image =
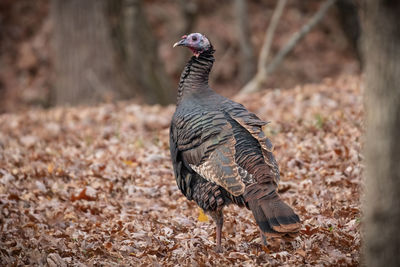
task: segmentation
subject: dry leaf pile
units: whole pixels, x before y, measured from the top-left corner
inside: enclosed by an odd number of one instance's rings
[[[215,226],[212,221],[200,220],[197,206],[184,198],[176,186],[169,157],[168,133],[170,120],[175,107],[141,106],[128,103],[95,107],[59,108],[48,110],[35,110],[19,114],[5,114],[0,117],[0,265],[23,264],[47,264],[51,266],[84,265],[159,265],[166,266],[185,265],[216,266],[231,265],[282,265],[297,266],[301,264],[346,265],[359,265],[360,245],[360,194],[362,165],[360,152],[362,127],[362,86],[358,77],[343,77],[335,81],[327,80],[322,84],[301,86],[290,90],[274,90],[247,96],[238,100],[262,118],[272,122],[265,129],[275,146],[275,152],[282,174],[280,189],[282,197],[298,212],[304,224],[301,235],[292,241],[270,240],[268,246],[262,246],[258,230],[249,211],[232,206],[225,209],[225,221],[223,239],[224,253],[215,253]]]

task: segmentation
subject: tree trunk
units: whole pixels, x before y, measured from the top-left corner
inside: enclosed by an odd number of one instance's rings
[[[256,73],[256,60],[253,47],[251,41],[250,27],[249,27],[247,11],[247,0],[234,0],[235,19],[237,26],[237,35],[239,39],[241,63],[240,66],[240,73],[239,75],[241,83],[244,84],[248,82]]]
[[[358,11],[356,3],[356,0],[339,0],[335,3],[338,10],[341,27],[351,47],[359,62],[361,67],[362,66],[359,41],[360,37],[360,24]]]
[[[185,34],[190,34],[192,31],[197,21],[198,15],[198,5],[197,0],[179,0],[179,3],[180,11],[183,17],[184,22],[183,26],[182,35]]]
[[[198,20],[199,15],[199,11],[198,0],[179,0],[178,2],[181,16],[183,21],[182,26],[182,30],[180,30],[180,35],[187,35],[192,33]],[[188,58],[193,54],[188,50],[182,50],[178,55],[176,59],[177,63],[174,66],[174,74],[180,75],[182,70],[182,66],[186,65]],[[179,37],[181,36],[176,36]]]
[[[366,163],[366,192],[364,209],[365,217],[365,236],[364,261],[367,266],[400,266],[400,235],[399,231],[400,221],[400,88],[400,2],[396,0],[365,0],[364,27],[364,54],[366,66],[366,87],[365,100],[366,122],[366,143],[365,147]]]
[[[169,76],[166,74],[165,69],[158,55],[158,46],[157,41],[145,16],[142,0],[122,0],[117,8],[117,22],[114,26],[114,43],[118,48],[119,53],[118,58],[123,67],[125,76],[129,79],[130,83],[135,84],[147,103],[154,103],[167,104],[175,102],[175,91]],[[110,5],[117,5],[114,1],[110,0]]]
[[[109,30],[108,23],[105,12],[106,4],[106,0],[52,0],[51,13],[54,26],[54,39],[55,73],[54,87],[51,96],[51,102],[56,105],[63,104],[90,104],[95,103],[109,99],[118,99],[126,97],[123,82],[117,77],[119,76],[114,63],[113,50]]]
[[[145,16],[141,0],[53,0],[51,13],[54,23],[55,76],[55,86],[51,96],[53,104],[89,104],[109,100],[126,99],[141,95],[147,103],[155,103],[166,104],[175,102],[175,92],[172,85],[158,56],[158,45]]]

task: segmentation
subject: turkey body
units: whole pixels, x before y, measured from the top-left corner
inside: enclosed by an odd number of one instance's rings
[[[240,104],[230,100],[214,92],[208,85],[208,77],[214,61],[213,55],[214,51],[212,47],[197,57],[193,56],[188,63],[183,71],[179,85],[177,107],[172,119],[170,130],[170,150],[176,181],[179,188],[188,200],[193,200],[206,212],[211,215],[217,226],[217,251],[221,251],[221,234],[223,222],[222,208],[232,203],[250,209],[263,235],[275,236],[294,235],[298,233],[300,226],[299,218],[288,205],[281,200],[277,192],[277,188],[280,176],[278,166],[272,153],[272,145],[261,129],[267,124]]]

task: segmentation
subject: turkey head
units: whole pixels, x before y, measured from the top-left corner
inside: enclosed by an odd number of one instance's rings
[[[211,50],[212,50],[212,46],[210,42],[205,36],[200,33],[190,33],[192,34],[182,36],[180,41],[176,42],[173,46],[174,47],[179,46],[183,46],[187,47],[193,52],[194,56],[199,57],[200,54],[206,51]]]

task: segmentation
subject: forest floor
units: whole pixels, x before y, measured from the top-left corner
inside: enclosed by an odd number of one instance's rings
[[[0,265],[22,265],[49,264],[49,266],[92,265],[174,266],[178,264],[194,266],[258,265],[297,266],[304,264],[341,266],[360,265],[360,199],[362,179],[361,148],[363,123],[362,94],[363,86],[359,77],[342,77],[336,80],[325,79],[321,84],[299,86],[292,89],[266,91],[236,99],[264,119],[271,122],[266,131],[275,146],[275,154],[281,169],[282,181],[280,187],[282,197],[300,215],[303,225],[300,235],[292,241],[270,240],[268,246],[262,246],[258,230],[249,211],[232,206],[225,208],[225,222],[222,241],[224,253],[215,253],[215,224],[198,217],[199,211],[196,204],[185,199],[176,186],[169,157],[168,133],[170,120],[175,107],[141,106],[130,103],[107,104],[96,107],[58,108],[0,115]]]

